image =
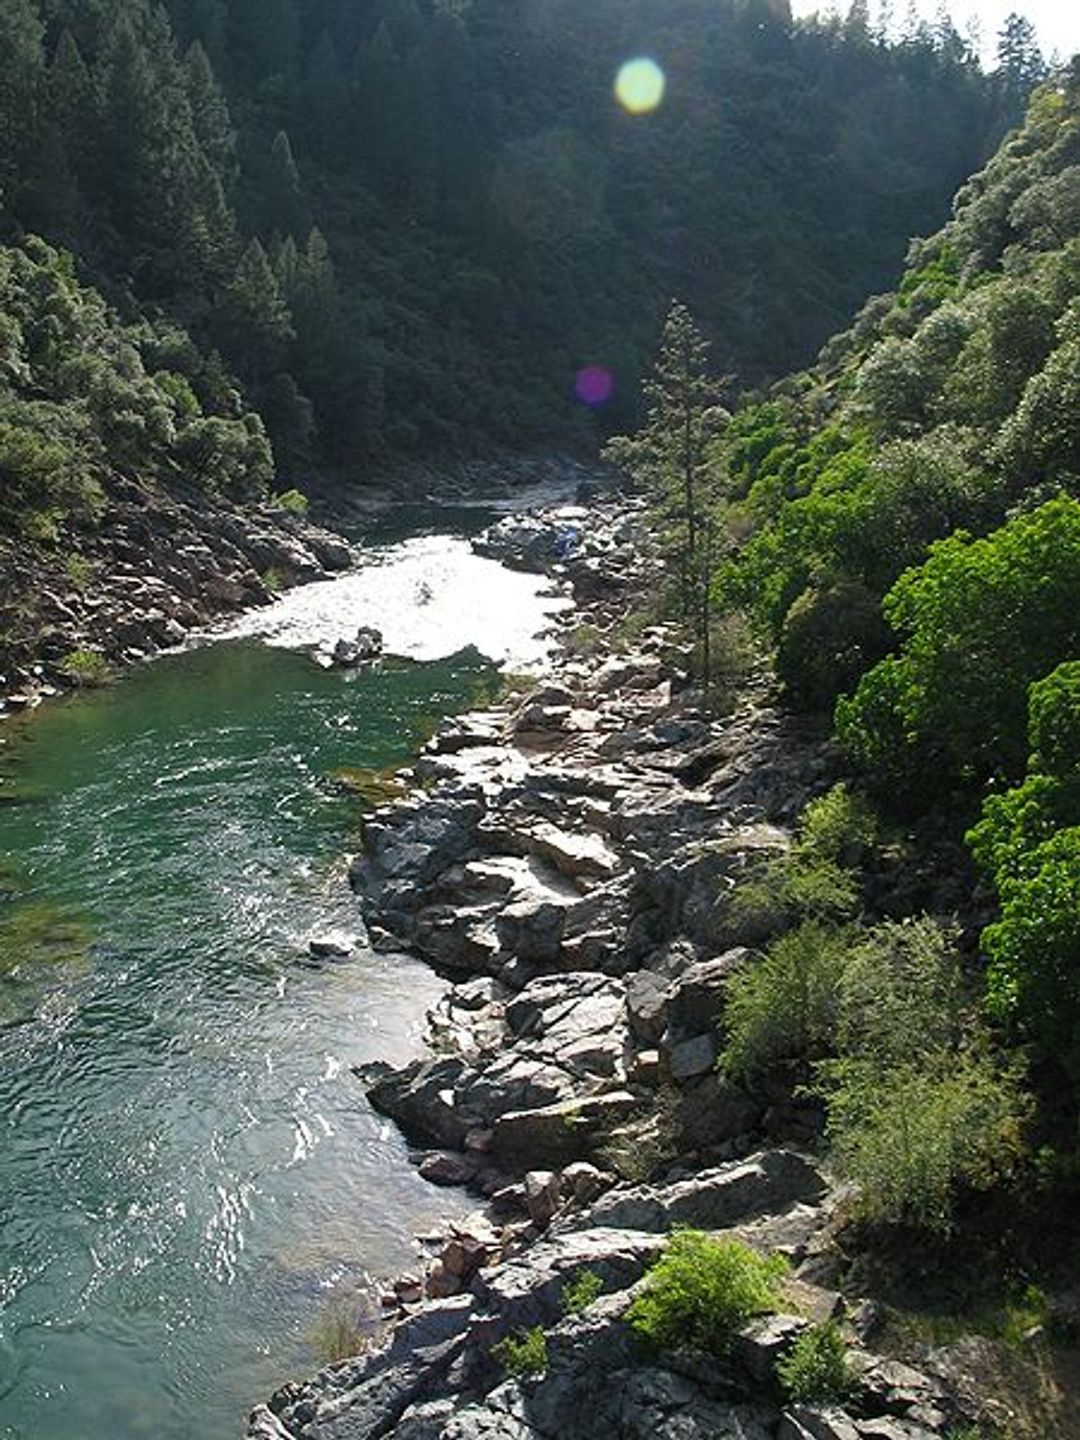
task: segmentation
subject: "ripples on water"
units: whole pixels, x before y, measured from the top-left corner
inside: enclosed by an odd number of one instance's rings
[[[356,836],[359,810],[327,781],[335,767],[400,764],[431,719],[467,704],[493,673],[468,642],[516,665],[538,658],[532,637],[554,605],[538,597],[538,583],[473,558],[460,540],[431,536],[387,548],[368,570],[295,593],[234,632],[310,646],[374,622],[393,649],[430,662],[388,661],[379,671],[350,678],[318,670],[306,657],[241,639],[163,660],[110,691],[66,701],[5,729],[5,787],[25,790],[27,803],[0,806],[0,848],[21,870],[20,893],[0,911],[0,1435],[10,1440],[216,1440],[237,1434],[247,1405],[314,1359],[308,1338],[322,1306],[341,1287],[414,1261],[412,1234],[463,1202],[426,1187],[408,1166],[400,1137],[368,1108],[348,1067],[366,1058],[400,1058],[417,1046],[423,1010],[441,987],[427,971],[402,958],[371,956],[316,970],[303,964],[306,937],[355,920],[340,853]]]

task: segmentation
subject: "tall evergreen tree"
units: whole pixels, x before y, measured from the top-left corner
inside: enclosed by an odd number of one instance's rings
[[[39,96],[44,69],[44,29],[33,0],[6,0],[0,11],[0,215],[13,219],[17,214],[20,191],[30,174],[30,157],[35,143]]]
[[[279,131],[273,140],[263,211],[266,230],[271,233],[277,230],[282,236],[291,235],[299,241],[305,238],[311,226],[311,214],[304,196],[299,172],[288,135],[285,131]]]
[[[286,343],[294,337],[290,314],[263,246],[257,238],[251,241],[240,257],[234,277],[227,290],[219,321],[223,349],[234,358],[244,376],[255,383],[264,382],[279,366]]]
[[[719,402],[723,383],[710,373],[708,344],[683,303],[671,302],[652,375],[644,387],[647,407],[645,424],[637,434],[610,442],[608,456],[631,474],[650,494],[664,547],[679,577],[679,605],[683,620],[691,625],[698,643],[704,680],[710,679],[710,585],[718,548],[717,471],[712,448],[731,417]]]

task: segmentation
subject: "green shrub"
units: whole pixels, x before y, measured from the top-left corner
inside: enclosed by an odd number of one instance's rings
[[[875,811],[868,800],[844,783],[839,783],[807,805],[800,818],[798,847],[801,853],[809,853],[823,860],[848,864],[861,858],[863,852],[874,844],[878,837],[879,826]]]
[[[546,1335],[541,1327],[537,1326],[529,1329],[520,1329],[513,1332],[492,1348],[492,1355],[502,1366],[509,1377],[524,1378],[542,1374],[548,1366],[548,1352]]]
[[[64,570],[69,581],[81,591],[87,587],[93,575],[93,567],[90,561],[82,555],[77,553],[71,553],[64,558]]]
[[[789,1267],[783,1256],[763,1257],[739,1241],[718,1239],[698,1231],[677,1231],[645,1279],[644,1286],[627,1313],[632,1327],[656,1346],[692,1348],[723,1356],[729,1349],[740,1327],[752,1316],[773,1310],[779,1301],[781,1282]]]
[[[816,857],[797,850],[784,867],[782,891],[785,904],[793,919],[841,920],[852,918],[858,907],[860,891],[858,876],[831,860]]]
[[[953,932],[928,917],[897,922],[886,922],[866,932],[847,956],[837,1014],[837,1048],[840,1054],[881,1066],[913,1061],[924,1055],[934,1056],[955,1048],[972,1028],[975,1018],[963,988]]]
[[[740,971],[728,981],[724,1014],[727,1039],[721,1059],[722,1068],[733,1077],[752,1079],[780,1062],[821,1059],[830,1052],[835,1035],[844,971],[851,942],[850,932],[833,930],[811,920],[773,942],[761,961]]]
[[[98,652],[85,649],[79,649],[70,653],[60,662],[59,670],[67,679],[77,686],[85,688],[99,687],[110,683],[114,678],[114,672],[106,657]]]
[[[862,676],[888,653],[892,634],[882,615],[880,600],[859,581],[845,580],[805,589],[788,610],[779,638],[775,665],[787,702],[797,710],[822,713],[831,712],[838,696],[854,688]]]
[[[789,1351],[777,1363],[777,1375],[787,1397],[795,1403],[828,1403],[841,1400],[850,1388],[851,1383],[846,1344],[837,1323],[830,1321],[809,1327],[800,1334]]]
[[[827,1132],[834,1164],[860,1186],[862,1209],[869,1219],[943,1232],[952,1229],[956,1199],[963,1189],[986,1189],[1012,1169],[1022,1152],[1022,1131],[1030,1107],[1021,1090],[1019,1066],[1004,1066],[985,1049],[976,1048],[885,1068],[874,1060],[840,1059],[822,1067],[819,1073],[828,1098]]]
[[[597,1273],[589,1269],[583,1269],[562,1290],[561,1301],[563,1310],[566,1315],[579,1315],[585,1312],[603,1291],[603,1281]]]
[[[309,508],[308,497],[296,488],[291,488],[274,496],[272,503],[277,508],[298,516],[307,516]]]

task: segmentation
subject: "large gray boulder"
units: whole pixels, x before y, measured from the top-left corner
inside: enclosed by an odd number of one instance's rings
[[[812,1203],[824,1197],[827,1183],[815,1162],[793,1150],[774,1150],[761,1153],[745,1161],[725,1165],[663,1187],[643,1186],[614,1189],[596,1203],[586,1217],[590,1226],[608,1225],[650,1232],[664,1232],[678,1226],[715,1230],[729,1227],[753,1217],[777,1213],[797,1203]]]

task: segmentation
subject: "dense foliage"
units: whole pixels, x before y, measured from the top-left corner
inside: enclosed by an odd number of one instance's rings
[[[0,239],[32,230],[71,250],[116,304],[162,310],[236,370],[270,430],[280,470],[302,481],[307,467],[400,449],[591,438],[593,412],[575,396],[575,375],[586,366],[605,367],[616,387],[601,426],[616,429],[633,417],[638,382],[670,294],[683,295],[728,368],[756,380],[801,362],[897,264],[907,235],[931,227],[953,189],[1000,135],[1039,67],[1028,37],[1020,35],[996,76],[987,78],[949,22],[912,27],[894,44],[872,33],[864,20],[793,23],[783,0],[329,0],[57,0],[7,0],[0,23]],[[611,87],[620,63],[640,52],[654,55],[667,74],[666,100],[654,115],[628,115],[616,106]],[[1067,197],[1051,192],[1030,223],[1052,227]]]
[[[97,292],[77,281],[70,257],[34,238],[19,247],[0,247],[0,528],[29,541],[55,542],[64,523],[92,526],[103,513],[108,485],[119,475],[142,483],[183,481],[238,499],[251,499],[264,492],[272,474],[271,452],[259,416],[244,411],[238,394],[218,362],[202,357],[184,332],[164,321],[123,325]]]
[[[713,590],[719,604],[747,606],[777,648],[780,673],[793,703],[826,711],[894,646],[894,628],[910,636],[906,655],[928,654],[931,634],[966,612],[964,635],[951,647],[975,680],[981,603],[1000,603],[997,640],[986,636],[986,667],[1001,653],[1001,626],[1012,595],[1006,575],[1015,548],[1063,539],[1070,522],[1065,510],[1047,511],[1032,531],[1017,525],[981,548],[950,539],[919,579],[903,573],[926,560],[930,546],[961,531],[986,537],[1014,513],[1071,487],[1076,471],[1077,308],[1080,303],[1080,214],[1074,202],[1080,166],[1080,70],[1072,69],[1038,92],[1024,125],[958,194],[953,219],[932,239],[914,242],[899,290],[869,302],[851,330],[826,345],[816,369],[790,380],[739,413],[715,462],[724,471],[732,520],[746,541],[737,557],[721,567]],[[910,658],[882,669],[865,699],[878,704],[870,728],[883,727],[877,750],[855,745],[877,771],[885,751],[923,736],[912,691],[917,660]],[[972,736],[973,715],[955,750],[976,744],[969,763],[948,758],[949,772],[985,773],[1016,760],[1026,696],[1018,671],[1019,693],[1006,698],[1009,733],[999,737],[993,708],[983,737]],[[964,577],[969,588],[948,615],[947,587]],[[1016,553],[1015,564],[1036,566],[1035,556]],[[1044,662],[1031,654],[1029,680]]]
[[[1080,660],[1062,664],[1030,689],[1030,754],[1027,778],[1016,788],[987,800],[982,819],[968,837],[976,858],[995,882],[1001,902],[1001,919],[985,931],[984,942],[990,961],[990,997],[993,1008],[1002,1017],[1013,1017],[1036,1034],[1076,1079],[1080,1081]]]

